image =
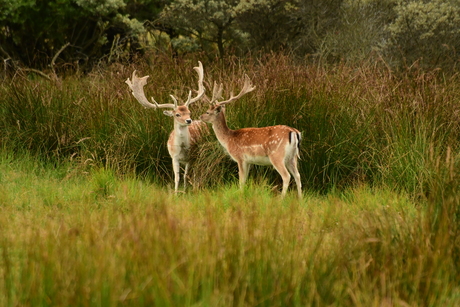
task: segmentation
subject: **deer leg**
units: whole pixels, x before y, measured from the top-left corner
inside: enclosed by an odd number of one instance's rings
[[[183,178],[184,182],[184,192],[186,188],[187,179],[187,175],[189,167],[189,163],[187,162],[185,165]]]
[[[175,184],[175,192],[178,192],[178,188],[180,179],[180,165],[178,160],[177,159],[173,159],[173,168]]]
[[[285,196],[290,182],[290,178],[291,176],[288,170],[287,169],[283,159],[274,159],[271,157],[269,157],[272,164],[281,176],[283,181],[283,186],[281,196],[283,197]]]
[[[302,189],[301,180],[297,165],[297,160],[294,156],[287,164],[287,168],[288,170],[294,178],[296,183],[298,193],[298,197],[301,198],[302,198]]]
[[[239,179],[240,189],[243,189],[244,186],[248,176],[250,165],[247,163],[243,161],[239,162],[238,163],[239,175]]]

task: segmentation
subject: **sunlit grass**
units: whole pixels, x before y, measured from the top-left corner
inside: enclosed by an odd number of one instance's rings
[[[22,305],[46,306],[51,305],[76,305],[189,306],[193,305],[218,306],[277,306],[294,305],[378,306],[386,302],[398,305],[423,305],[427,302],[444,302],[452,306],[459,301],[458,277],[453,269],[454,254],[442,252],[442,260],[426,241],[438,234],[428,233],[424,225],[427,202],[415,203],[409,195],[363,185],[323,195],[306,191],[304,199],[299,201],[294,192],[282,200],[263,183],[251,183],[242,191],[235,185],[223,186],[176,195],[164,188],[129,176],[119,177],[109,170],[96,168],[75,175],[69,165],[55,168],[37,163],[30,157],[15,159],[2,157],[0,195],[1,256],[0,303],[5,306]]]

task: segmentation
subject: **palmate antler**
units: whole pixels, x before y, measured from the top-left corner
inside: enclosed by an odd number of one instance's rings
[[[134,70],[132,76],[132,80],[128,79],[124,82],[127,83],[129,87],[132,91],[133,96],[135,97],[138,102],[146,108],[157,108],[157,104],[155,100],[152,98],[152,100],[156,103],[154,104],[150,103],[147,98],[146,98],[144,93],[143,88],[147,82],[147,78],[149,78],[149,76],[145,76],[140,78],[136,76],[136,70]]]
[[[244,95],[254,90],[256,87],[252,85],[252,83],[248,75],[245,74],[244,77],[244,83],[242,88],[240,92],[237,96],[233,96],[233,93],[231,93],[231,97],[228,100],[217,102],[217,105],[224,105],[233,101],[237,100],[243,96]]]
[[[132,81],[128,78],[125,82],[129,87],[132,91],[133,95],[140,104],[146,108],[168,108],[173,109],[177,108],[177,98],[172,95],[170,95],[173,100],[174,104],[161,104],[157,103],[153,97],[151,97],[152,103],[149,102],[144,93],[143,87],[146,85],[148,76],[141,77],[137,77],[135,70],[132,75]],[[198,91],[196,96],[192,99],[192,91],[190,91],[187,100],[184,105],[188,107],[190,104],[195,102],[202,98],[205,93],[205,88],[203,84],[204,75],[203,64],[199,61],[199,66],[193,68],[198,74]]]
[[[213,94],[211,100],[209,100],[209,103],[212,104],[216,104],[218,99],[222,99],[223,84],[221,82],[218,86],[217,82],[214,82],[213,90]]]
[[[203,84],[204,74],[203,66],[201,62],[199,61],[198,60],[199,66],[197,67],[192,68],[197,72],[198,76],[198,90],[197,95],[193,98],[191,98],[191,90],[189,93],[188,99],[184,105],[188,107],[188,105],[197,101],[202,98],[205,93],[205,88]]]
[[[229,100],[219,101],[217,100],[222,99],[223,99],[222,94],[223,89],[223,85],[221,82],[219,85],[215,82],[214,82],[212,99],[208,100],[209,104],[220,105],[224,105],[239,99],[240,98],[244,95],[254,90],[256,87],[252,85],[252,82],[246,73],[244,76],[244,83],[242,88],[239,94],[235,96],[231,92]]]

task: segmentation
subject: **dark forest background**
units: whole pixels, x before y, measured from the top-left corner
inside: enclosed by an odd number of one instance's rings
[[[415,64],[424,69],[440,68],[446,71],[455,71],[459,61],[460,37],[460,0],[417,0],[413,1],[379,0],[202,0],[20,0],[13,1],[0,0],[0,57],[2,61],[2,74],[7,75],[20,71],[34,72],[48,78],[76,73],[86,73],[97,67],[116,62],[126,64],[148,52],[164,53],[176,57],[200,51],[211,60],[232,56],[245,57],[280,51],[287,52],[300,59],[330,64],[340,62],[353,63],[368,59],[382,59],[393,69],[407,68]]]

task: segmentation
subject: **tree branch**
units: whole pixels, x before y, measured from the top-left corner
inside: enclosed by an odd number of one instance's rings
[[[37,74],[50,81],[51,81],[52,78],[50,76],[39,70],[30,68],[20,68],[20,70],[28,72],[32,72]]]
[[[58,57],[63,51],[66,48],[71,44],[68,41],[66,44],[62,46],[60,50],[55,54],[51,62],[51,68],[53,73],[53,77],[57,79],[57,74],[56,74],[54,66],[55,66],[55,62]]]

